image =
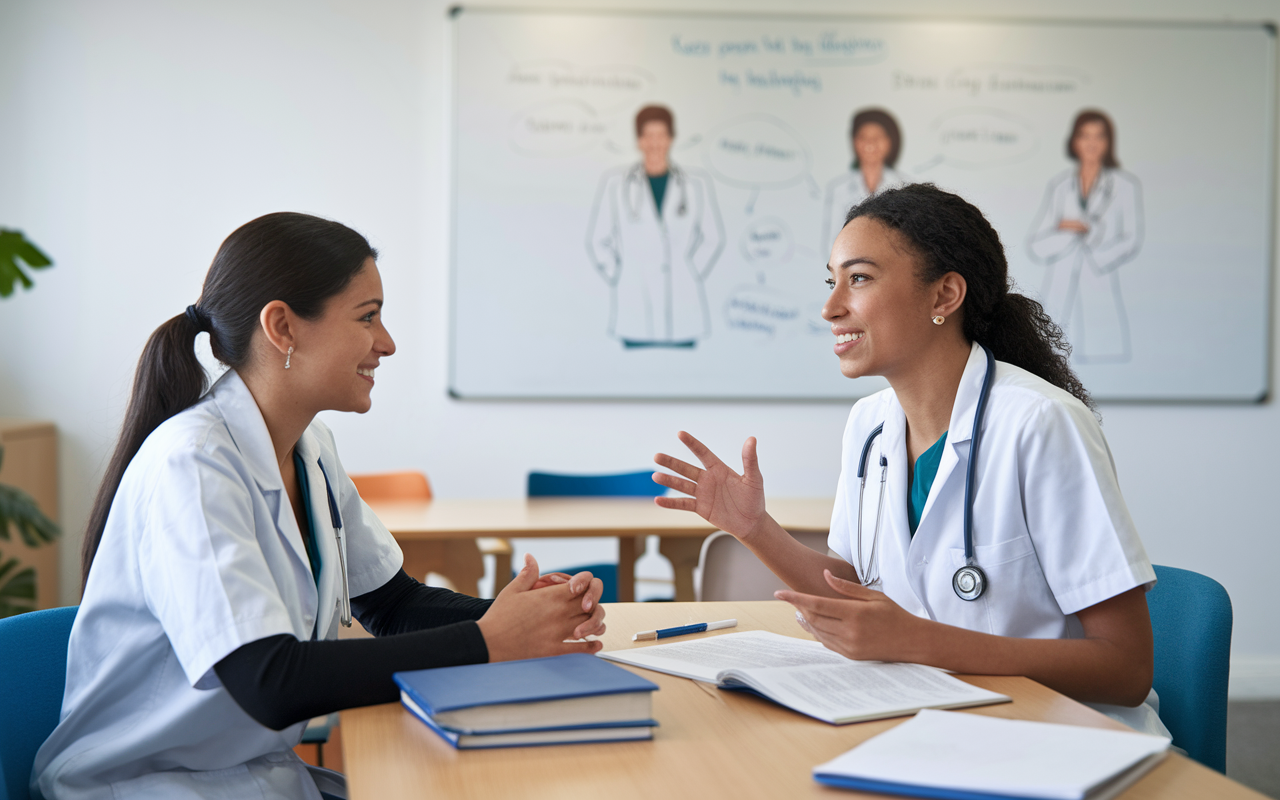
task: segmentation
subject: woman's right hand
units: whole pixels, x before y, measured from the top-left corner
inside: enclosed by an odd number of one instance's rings
[[[693,511],[719,529],[730,533],[740,539],[747,539],[767,518],[762,476],[758,467],[755,437],[749,437],[744,444],[742,454],[744,472],[741,476],[725,464],[706,446],[690,434],[682,431],[677,435],[703,465],[702,469],[663,453],[656,454],[654,462],[671,470],[681,477],[655,472],[654,481],[691,497],[657,497],[654,502],[665,508]]]
[[[604,633],[604,609],[597,603],[603,588],[601,581],[587,573],[577,573],[570,581],[548,585],[539,578],[538,565],[531,555],[526,554],[526,565],[498,595],[486,613],[477,623],[485,640],[491,662],[542,657],[573,653],[595,653],[604,646],[598,641],[582,641],[583,636]]]

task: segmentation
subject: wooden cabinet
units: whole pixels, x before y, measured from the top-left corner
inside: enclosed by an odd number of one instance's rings
[[[20,489],[30,495],[46,515],[56,522],[58,518],[57,432],[53,423],[0,417],[0,442],[4,446],[3,462],[0,466],[0,482]],[[35,568],[37,579],[37,609],[61,606],[59,592],[59,556],[61,540],[35,548],[28,547],[15,532],[11,531],[9,540],[0,539],[0,553],[5,559],[16,558],[24,564]]]

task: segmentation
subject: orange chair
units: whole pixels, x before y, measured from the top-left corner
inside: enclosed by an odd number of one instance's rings
[[[406,573],[418,580],[425,581],[428,573],[435,572],[444,576],[460,591],[469,594],[477,593],[477,582],[484,572],[483,555],[495,556],[496,576],[510,576],[512,547],[507,540],[498,538],[479,538],[474,540],[405,540],[400,542],[404,555],[404,568]],[[415,500],[432,500],[433,494],[427,475],[417,471],[403,471],[349,476],[365,501]],[[503,579],[495,588],[499,589],[508,582]]]

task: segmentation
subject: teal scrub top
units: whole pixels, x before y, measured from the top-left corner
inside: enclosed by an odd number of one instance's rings
[[[658,215],[660,218],[662,214],[663,201],[669,177],[669,173],[663,173],[662,175],[656,176],[647,176],[655,202]]]
[[[908,498],[908,518],[911,534],[914,535],[938,470],[947,437],[945,432],[930,448],[920,455],[915,464],[912,483]]]

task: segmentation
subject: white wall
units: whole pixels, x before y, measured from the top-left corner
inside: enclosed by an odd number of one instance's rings
[[[57,267],[36,274],[37,290],[0,302],[0,415],[52,418],[61,431],[64,600],[76,601],[79,535],[122,415],[136,358],[149,331],[196,299],[204,272],[218,244],[234,227],[268,210],[301,210],[339,219],[368,234],[378,248],[389,303],[385,317],[400,349],[380,372],[373,413],[330,418],[351,470],[420,467],[444,496],[519,496],[529,468],[588,471],[639,468],[681,428],[692,429],[727,456],[749,435],[758,435],[770,493],[817,496],[834,491],[845,406],[839,404],[458,402],[446,396],[448,161],[448,24],[443,0],[344,2],[4,0],[0,4],[0,226],[23,229],[56,259]],[[1280,406],[1105,406],[1105,424],[1128,502],[1154,561],[1209,573],[1229,589],[1236,609],[1233,692],[1280,696],[1280,629],[1274,577],[1280,554],[1276,520]],[[1280,3],[1236,0],[1018,3],[995,0],[903,0],[894,11],[911,15],[1280,20]],[[795,13],[796,3],[699,0],[698,8]],[[883,3],[862,1],[802,3],[805,12],[880,13]],[[520,356],[520,331],[512,331],[510,348],[493,354],[495,369]],[[1170,337],[1195,336],[1196,319],[1169,319]],[[494,281],[520,281],[518,265],[494,270]],[[614,3],[555,0],[556,7],[600,7]],[[504,308],[492,308],[494,326],[504,325]]]

